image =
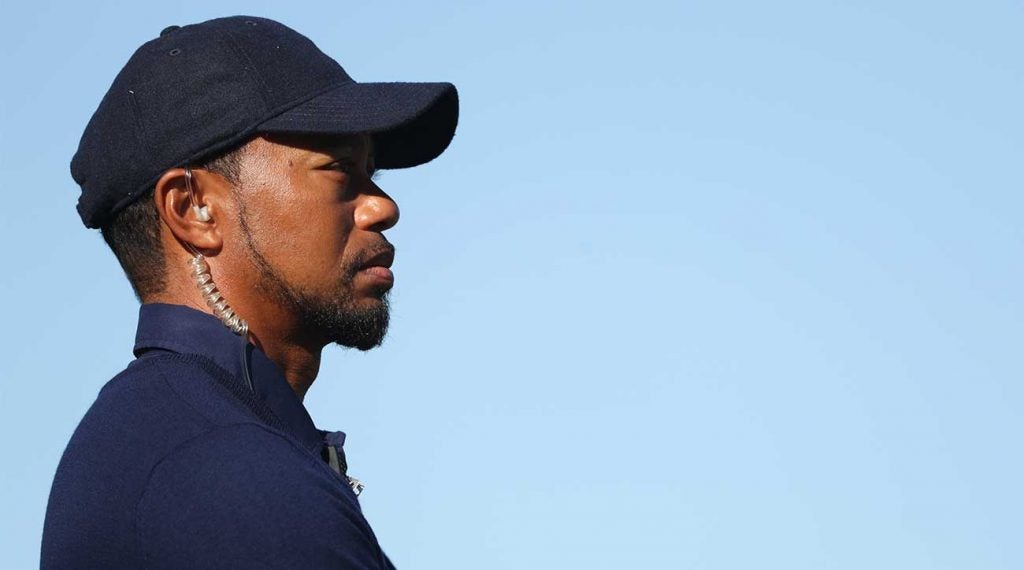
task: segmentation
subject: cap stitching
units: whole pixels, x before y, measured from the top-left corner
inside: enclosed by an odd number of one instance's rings
[[[127,91],[129,102],[135,125],[137,143],[141,145],[150,139],[145,125],[142,120],[142,116],[134,90],[128,89]]]
[[[269,104],[267,98],[268,87],[262,75],[257,68],[253,61],[249,58],[248,53],[243,50],[236,40],[231,30],[225,30],[226,43],[237,54],[235,55],[245,61],[247,66],[247,74],[254,77],[255,80],[260,87],[259,95],[265,110],[269,110]]]

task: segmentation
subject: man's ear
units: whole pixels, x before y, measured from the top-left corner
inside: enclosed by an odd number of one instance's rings
[[[154,189],[154,200],[161,219],[178,241],[189,245],[199,252],[208,254],[218,252],[223,244],[221,229],[218,225],[218,215],[226,212],[223,201],[225,190],[221,180],[204,170],[193,170],[190,182],[184,168],[174,168],[165,172],[157,182]]]

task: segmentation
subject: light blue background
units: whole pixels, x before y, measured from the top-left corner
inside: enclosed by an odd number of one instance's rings
[[[383,545],[400,568],[1010,569],[1024,567],[1022,301],[1024,102],[1024,7],[1015,1],[550,2],[221,2],[2,2],[0,120],[3,261],[0,390],[3,462],[0,567],[35,566],[49,485],[67,439],[100,388],[130,357],[137,302],[99,235],[81,227],[74,208],[78,193],[66,167],[86,122],[131,51],[166,27],[240,12],[276,18],[308,35],[360,80],[451,80],[461,89],[462,115],[457,138],[444,157],[420,169],[385,173],[380,182],[401,203],[403,220],[390,236],[399,248],[392,334],[383,348],[368,354],[329,348],[307,406],[320,426],[348,431],[351,471],[369,484],[362,503]]]

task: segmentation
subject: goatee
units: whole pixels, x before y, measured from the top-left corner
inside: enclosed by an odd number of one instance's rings
[[[260,252],[256,247],[244,215],[240,216],[240,227],[260,276],[258,286],[272,295],[276,301],[286,306],[298,316],[302,330],[313,331],[336,344],[365,351],[381,345],[387,333],[390,311],[388,293],[385,289],[378,292],[378,301],[369,307],[359,307],[352,295],[354,278],[367,255],[358,256],[346,269],[343,275],[328,294],[319,294],[299,288],[287,282]]]

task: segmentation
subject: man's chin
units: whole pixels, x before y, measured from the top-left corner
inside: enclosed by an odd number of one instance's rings
[[[351,331],[346,331],[340,335],[336,335],[333,342],[338,345],[344,347],[357,349],[361,351],[367,351],[377,347],[381,346],[386,336],[387,323],[378,331],[362,331],[356,335],[351,334]]]
[[[365,351],[375,348],[381,345],[386,336],[389,324],[390,310],[386,293],[378,299],[365,299],[360,302],[358,307],[348,307],[344,309],[335,311],[325,320],[321,314],[320,324],[326,326],[329,336],[334,343],[342,346]]]
[[[342,341],[338,341],[334,343],[335,345],[350,349],[354,349],[358,350],[362,352],[366,352],[382,345],[384,340],[382,339],[376,343],[370,344],[359,344],[355,345]]]

